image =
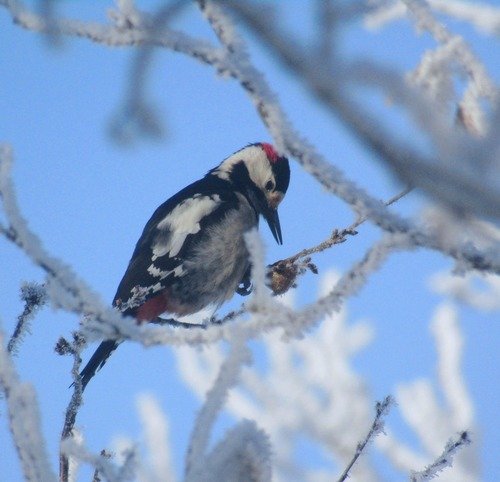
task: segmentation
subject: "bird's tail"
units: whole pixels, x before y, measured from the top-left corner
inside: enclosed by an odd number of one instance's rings
[[[82,390],[84,390],[86,386],[99,369],[101,369],[113,351],[118,347],[119,343],[113,340],[106,340],[101,343],[88,362],[81,372],[80,375],[82,386]]]

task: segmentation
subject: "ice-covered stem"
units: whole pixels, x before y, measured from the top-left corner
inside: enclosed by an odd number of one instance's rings
[[[132,326],[124,323],[113,325],[113,336],[117,338],[133,339],[142,343],[146,346],[159,345],[195,345],[199,346],[229,339],[242,333],[249,339],[261,336],[262,333],[282,327],[289,338],[301,337],[305,330],[313,326],[327,314],[338,311],[345,299],[358,291],[366,282],[370,274],[376,271],[394,251],[404,249],[413,249],[409,240],[405,235],[396,234],[386,236],[367,251],[363,258],[344,274],[330,293],[297,312],[293,311],[266,294],[265,271],[262,260],[262,272],[254,272],[257,284],[261,278],[265,283],[259,293],[261,306],[252,299],[246,305],[247,310],[257,315],[244,322],[213,324],[208,329],[182,330],[160,329],[152,330],[150,326]],[[108,326],[90,320],[82,329],[84,335],[104,337],[109,336],[110,330]],[[241,309],[235,316],[242,314]]]
[[[482,99],[486,99],[494,103],[498,96],[498,90],[488,75],[482,63],[477,60],[470,47],[462,37],[449,31],[444,24],[435,19],[427,2],[420,0],[402,0],[415,19],[419,30],[427,30],[436,40],[440,45],[436,51],[429,51],[423,57],[414,77],[424,81],[436,76],[432,71],[436,62],[441,63],[446,59],[454,62],[451,68],[456,72],[458,67],[464,77],[469,79],[462,99],[458,103],[456,114],[457,122],[474,135],[484,135],[487,129],[483,117],[483,110],[481,104]],[[450,91],[454,88],[450,86]]]
[[[175,482],[177,479],[171,457],[171,449],[169,441],[169,426],[167,417],[163,413],[156,399],[150,395],[140,395],[137,401],[137,405],[142,423],[144,432],[144,438],[148,448],[149,460],[147,472],[151,482],[160,482],[164,481]]]
[[[21,287],[20,293],[22,301],[24,301],[24,308],[22,313],[18,316],[18,320],[14,331],[8,343],[7,348],[8,352],[14,355],[16,352],[19,344],[22,340],[25,333],[30,331],[30,322],[41,307],[43,307],[47,300],[46,293],[43,287],[37,283],[33,282],[34,283],[24,283]]]
[[[243,420],[238,425],[227,432],[224,437],[212,450],[207,458],[207,463],[205,472],[197,482],[229,481],[254,482],[272,482],[272,449],[268,435],[251,420]]]
[[[208,391],[205,402],[196,419],[191,435],[186,457],[186,463],[185,467],[186,481],[196,481],[198,472],[204,470],[205,459],[210,435],[218,413],[220,412],[227,397],[229,389],[237,383],[242,366],[250,361],[250,352],[246,345],[246,339],[240,335],[234,339],[231,345],[230,353],[221,365],[218,375],[211,389]]]
[[[472,2],[461,0],[448,1],[434,0],[430,0],[430,5],[433,11],[437,12],[440,16],[445,15],[469,24],[479,31],[492,36],[500,34],[500,8],[491,4],[484,2]],[[383,1],[374,3],[370,10],[366,9],[367,14],[364,20],[365,25],[372,30],[383,28],[387,24],[407,17],[407,9],[402,2]]]
[[[141,135],[159,139],[163,134],[164,128],[155,108],[155,103],[148,100],[145,86],[148,69],[152,62],[154,50],[158,47],[155,42],[156,38],[160,36],[164,28],[173,17],[190,3],[183,0],[176,0],[163,5],[154,15],[147,15],[140,12],[129,2],[118,2],[118,10],[111,10],[109,14],[116,26],[120,26],[125,30],[133,30],[137,28],[143,30],[148,34],[150,38],[145,38],[140,49],[138,49],[134,59],[130,66],[130,75],[122,106],[111,122],[110,127],[111,134],[114,139],[122,143],[128,143]]]
[[[453,43],[457,44],[454,48],[456,61],[462,68],[463,73],[469,77],[474,84],[476,91],[476,95],[484,97],[494,101],[498,96],[498,90],[491,79],[488,75],[482,63],[477,60],[474,54],[468,45],[462,37],[449,31],[443,23],[434,18],[427,2],[423,0],[402,0],[415,18],[418,25],[419,29],[428,31],[440,44],[444,45]]]
[[[301,135],[292,128],[276,99],[275,94],[269,89],[262,75],[251,63],[245,52],[239,52],[236,63],[232,57],[230,74],[238,80],[251,96],[264,122],[279,145],[284,145],[285,149],[303,165],[325,187],[348,203],[359,213],[369,218],[386,231],[407,233],[411,235],[415,244],[438,250],[458,259],[464,260],[473,268],[500,272],[500,260],[492,259],[472,246],[459,244],[446,245],[440,241],[439,237],[415,227],[405,220],[381,207],[379,203],[354,184],[346,179],[340,171],[324,161]],[[406,167],[409,159],[417,163],[418,176],[432,188],[435,184],[435,178],[448,182],[452,177],[454,182],[462,187],[466,184],[469,194],[477,191],[475,184],[465,181],[462,176],[435,168],[430,160],[423,158],[405,147],[400,149],[397,145],[389,146],[389,136],[384,135],[367,125],[365,113],[358,115],[356,106],[346,100],[346,96],[338,90],[334,82],[320,83],[321,87],[318,93],[322,101],[330,102],[336,111],[340,112],[350,126],[375,152],[393,163],[397,172]],[[269,45],[276,48],[288,66],[304,68],[303,63],[297,59],[309,58],[307,55],[288,55],[298,49],[297,44],[289,39],[277,38],[277,29],[275,24],[257,30],[259,34],[275,35],[276,45]],[[370,70],[378,82],[385,81],[392,94],[396,85],[400,99],[410,103],[413,108],[419,107],[401,79],[392,75],[389,82],[385,79],[387,72],[371,64]],[[314,88],[318,88],[317,70],[320,66],[316,65],[308,70],[300,71]],[[488,205],[487,212],[493,212],[499,197],[492,193],[487,203],[483,195],[482,201]],[[232,8],[252,10],[241,3],[232,2]],[[371,78],[359,72],[357,78]],[[443,192],[441,188],[433,191],[439,195]],[[482,199],[470,194],[471,199]],[[328,72],[323,77],[328,78]],[[481,185],[482,196],[484,190]]]
[[[462,367],[464,338],[459,326],[457,311],[451,303],[442,303],[437,309],[431,324],[431,330],[435,339],[438,355],[437,371],[443,394],[449,408],[451,418],[456,422],[455,428],[471,427],[474,419],[474,411],[473,404],[464,380]]]
[[[110,458],[108,452],[103,450],[98,454],[91,453],[83,444],[81,441],[69,436],[61,445],[61,451],[68,457],[73,457],[78,460],[87,463],[96,469],[98,476],[101,474],[108,482],[122,482],[132,480],[136,480],[135,475],[137,460],[137,456],[136,451],[132,448],[122,455],[124,455],[124,462],[120,465],[115,464]]]
[[[359,105],[354,102],[341,86],[341,75],[338,80],[288,33],[284,33],[269,17],[261,15],[246,3],[225,0],[224,4],[239,15],[286,67],[296,74],[327,108],[340,117],[352,132],[383,161],[388,163],[394,171],[403,175],[407,182],[418,184],[432,196],[450,205],[459,204],[464,210],[493,215],[499,212],[500,194],[493,188],[486,189],[483,183],[477,183],[461,170],[444,168],[407,145],[403,145],[377,122]],[[500,272],[500,261],[496,258],[490,259],[485,253],[459,241],[452,245],[444,243],[433,233],[414,226],[406,220],[389,211],[364,191],[346,179],[340,171],[324,161],[301,135],[290,126],[274,96],[269,95],[270,91],[259,72],[250,64],[240,62],[235,76],[251,95],[263,119],[279,146],[284,145],[287,152],[297,159],[326,188],[351,205],[357,212],[367,216],[385,231],[411,234],[415,244],[440,251],[465,262],[475,269]],[[464,140],[439,117],[424,98],[408,87],[400,76],[376,64],[363,62],[352,66],[348,71],[343,73],[345,82],[369,83],[389,92],[396,101],[401,103],[415,115],[425,130],[431,135],[448,136],[450,144],[459,144]],[[445,184],[450,189],[442,189]]]
[[[412,248],[411,243],[405,235],[395,235],[387,235],[368,249],[362,259],[357,262],[341,276],[333,289],[327,295],[312,303],[293,315],[283,327],[288,337],[294,338],[302,336],[305,330],[313,326],[327,314],[339,311],[346,299],[358,292],[367,281],[369,275],[377,271],[390,255],[399,250]]]
[[[27,221],[23,217],[19,208],[11,176],[12,162],[13,164],[12,149],[8,145],[0,144],[0,196],[8,224],[7,226],[0,225],[0,233],[17,246],[38,266],[48,274],[45,290],[53,305],[81,315],[89,315],[99,322],[106,321],[112,325],[126,322],[118,312],[107,305],[103,304],[99,297],[83,280],[79,279],[70,267],[48,253],[43,246],[39,238],[29,229]]]
[[[112,46],[127,45],[141,45],[148,42],[185,54],[236,79],[248,93],[278,146],[285,149],[293,157],[297,158],[306,170],[312,175],[329,191],[338,196],[353,207],[357,212],[365,215],[387,232],[399,232],[411,234],[416,244],[443,252],[475,269],[500,273],[500,260],[491,258],[471,245],[465,245],[458,242],[452,245],[444,245],[439,238],[414,226],[407,220],[387,210],[381,203],[351,181],[347,179],[341,171],[330,164],[317,152],[303,136],[292,127],[278,102],[275,94],[268,86],[261,72],[252,65],[247,55],[243,56],[239,53],[239,62],[206,42],[197,40],[182,33],[169,31],[152,40],[147,30],[136,26],[127,29],[94,23],[88,24],[72,20],[59,20],[59,28],[64,35],[86,38],[98,43]],[[12,16],[19,25],[33,31],[45,31],[43,23],[36,15],[13,1],[0,0],[0,4],[8,8]],[[397,151],[390,146],[386,136],[380,136],[378,132],[370,136],[368,144],[383,157],[387,155],[390,160],[404,160],[409,157],[406,151],[401,159],[397,159],[390,154]],[[338,95],[334,98],[339,102],[339,112],[351,115],[359,110],[345,104],[343,95]],[[429,164],[422,166],[420,174],[430,181],[436,177],[434,170],[429,177]],[[360,113],[356,118],[355,126],[364,119],[362,125],[366,125],[365,113]],[[369,129],[360,128],[357,132],[362,139],[369,133]],[[243,6],[244,2],[239,3],[233,2],[232,9]],[[274,23],[268,30],[276,34],[277,27]],[[435,191],[441,194],[446,191],[440,188]],[[287,44],[293,44],[294,49],[298,46],[288,40]],[[370,76],[360,75],[365,80]],[[313,84],[317,83],[317,76],[315,76]],[[477,199],[485,199],[483,194]],[[448,182],[446,175],[443,180]],[[474,201],[474,196],[468,199]]]
[[[39,408],[35,392],[32,385],[21,382],[9,353],[4,346],[4,335],[0,332],[0,390],[4,393],[8,412],[10,430],[20,461],[22,470],[27,481],[39,481],[56,482],[56,476],[50,465],[45,441],[42,434]]]
[[[463,431],[457,438],[448,441],[443,452],[436,460],[423,470],[419,472],[412,472],[410,476],[410,482],[424,482],[438,476],[438,473],[448,467],[452,467],[453,458],[456,453],[465,446],[470,444],[471,440],[467,431]]]
[[[65,440],[72,436],[77,414],[83,402],[82,393],[82,385],[80,376],[79,376],[81,361],[80,353],[85,342],[81,335],[75,332],[72,344],[68,343],[65,339],[60,339],[56,347],[56,351],[60,354],[71,354],[73,357],[73,364],[71,372],[74,380],[72,385],[73,391],[70,401],[66,409],[64,423],[61,435],[61,447],[59,459],[59,472],[60,482],[68,482],[69,478],[70,461],[66,453],[62,448],[64,446]]]
[[[356,220],[348,227],[341,229],[335,229],[332,233],[329,238],[310,248],[305,248],[294,255],[276,262],[269,266],[267,276],[269,279],[269,285],[275,294],[282,294],[295,285],[296,277],[302,274],[309,270],[316,274],[317,270],[316,266],[311,262],[310,255],[321,252],[334,246],[345,242],[348,236],[353,236],[357,234],[356,228],[362,224],[367,220],[367,216],[358,216]],[[385,202],[386,207],[391,205],[406,195],[411,192],[412,188],[407,188]]]
[[[338,482],[344,482],[348,477],[350,471],[368,444],[379,434],[384,431],[384,418],[388,413],[391,407],[395,402],[391,396],[387,396],[382,402],[377,402],[376,407],[376,413],[371,427],[364,440],[359,443],[356,448],[355,454],[338,480]]]
[[[102,482],[101,475],[99,470],[100,469],[96,467],[93,475],[92,482]],[[112,458],[112,454],[104,449],[100,451],[100,456],[107,459],[111,459]]]

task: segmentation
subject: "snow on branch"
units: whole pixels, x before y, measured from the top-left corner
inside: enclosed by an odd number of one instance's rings
[[[436,12],[445,14],[449,16],[466,22],[472,25],[478,30],[487,34],[500,35],[500,8],[496,6],[479,1],[472,2],[467,0],[427,0],[428,5]],[[371,29],[381,28],[388,23],[397,20],[406,16],[407,12],[406,6],[399,0],[378,0],[370,11],[365,15],[365,25]]]
[[[142,474],[149,482],[161,482],[166,481],[173,482],[177,481],[171,457],[171,447],[169,441],[169,430],[168,421],[155,398],[150,395],[142,395],[137,399],[137,404],[144,429],[149,462],[145,467],[141,467],[141,471],[148,475]]]
[[[472,130],[480,134],[484,135],[487,129],[482,118],[482,110],[479,104],[481,98],[485,98],[494,104],[499,95],[498,89],[488,75],[484,66],[477,59],[466,42],[461,36],[451,33],[445,26],[433,17],[431,10],[424,0],[403,0],[409,10],[413,14],[419,29],[429,31],[442,46],[440,50],[445,52],[448,57],[453,60],[454,64],[460,66],[460,70],[465,77],[469,78],[469,83],[462,100],[459,105],[463,120],[471,120],[471,124],[465,122],[466,127],[470,125]],[[420,79],[431,79],[437,75],[440,75],[439,71],[445,71],[448,69],[434,69],[430,70],[426,67],[432,66],[433,62],[429,62],[429,54],[426,55],[418,69]],[[453,92],[453,86],[449,85],[449,93]]]
[[[8,343],[7,348],[8,352],[12,354],[16,353],[19,344],[22,340],[25,333],[29,332],[29,322],[45,304],[47,300],[46,293],[44,287],[34,282],[32,283],[24,283],[21,287],[21,298],[25,303],[23,311],[18,317],[18,321],[14,331]]]
[[[388,413],[392,405],[394,405],[394,400],[389,395],[381,402],[377,402],[376,407],[376,414],[371,427],[364,440],[359,443],[356,448],[356,452],[344,471],[339,478],[337,482],[343,482],[347,479],[352,468],[369,443],[378,435],[384,431],[384,418]]]
[[[411,482],[424,482],[437,477],[442,470],[452,466],[454,455],[463,447],[471,443],[468,432],[464,431],[457,438],[449,440],[446,445],[442,454],[432,463],[422,471],[418,472],[412,472],[410,478]]]
[[[500,311],[500,278],[494,275],[488,274],[467,273],[462,275],[456,275],[446,272],[442,272],[434,275],[430,281],[430,286],[438,293],[449,296],[456,300],[469,305],[479,310],[487,312]]]
[[[224,403],[227,397],[228,390],[237,383],[242,365],[250,362],[250,353],[245,345],[246,340],[242,337],[233,341],[230,352],[228,356],[221,366],[217,378],[212,387],[207,394],[205,402],[196,419],[194,427],[191,436],[186,458],[186,464],[185,469],[187,481],[197,481],[206,468],[206,460],[209,438],[217,415],[221,410]]]
[[[31,384],[21,382],[15,368],[9,353],[4,347],[4,335],[0,333],[0,389],[3,393],[6,401],[10,428],[14,443],[20,459],[22,470],[26,479],[30,481],[57,481],[56,476],[50,464],[45,442],[42,432],[40,412],[35,392]]]
[[[438,359],[437,368],[440,384],[447,406],[448,411],[451,415],[456,427],[470,428],[474,421],[474,414],[473,403],[469,396],[462,374],[461,361],[462,363],[464,339],[458,325],[458,313],[452,304],[444,302],[438,306],[431,322],[431,331],[436,340]]]
[[[230,24],[221,8],[210,8],[211,3],[207,1],[201,3],[225,48],[216,48],[204,41],[198,41],[182,33],[164,29],[152,41],[150,32],[140,24],[126,23],[126,28],[120,23],[119,28],[105,25],[77,25],[72,21],[61,20],[66,35],[85,35],[97,42],[113,45],[139,45],[149,42],[183,53],[203,62],[236,79],[248,93],[278,146],[297,159],[322,185],[352,206],[357,212],[367,216],[383,229],[391,232],[398,231],[412,234],[416,244],[441,251],[455,258],[464,259],[473,269],[500,272],[500,262],[490,259],[470,245],[442,245],[433,233],[426,232],[388,210],[384,205],[344,176],[342,172],[319,155],[305,138],[291,126],[274,93],[267,84],[261,72],[253,66],[240,39],[236,37],[232,28],[231,35],[225,34]],[[371,117],[362,112],[359,105],[352,105],[339,83],[344,69],[336,70],[337,76],[332,79],[329,72],[325,72],[324,62],[301,62],[311,57],[303,54],[302,49],[289,33],[284,35],[276,24],[269,26],[261,15],[257,20],[251,7],[245,4],[225,1],[225,5],[238,12],[255,31],[266,40],[268,47],[275,50],[288,66],[295,69],[300,68],[299,74],[316,90],[322,101],[329,105],[353,128],[354,132],[383,158],[394,163],[395,170],[411,177],[443,201],[454,203],[462,198],[455,196],[455,187],[466,185],[469,193],[468,202],[460,206],[467,210],[472,209],[484,213],[496,213],[499,202],[497,191],[487,188],[487,183],[480,183],[480,188],[458,170],[447,171],[413,151],[406,146],[391,146],[391,136],[374,128],[375,123],[365,121]],[[475,153],[485,157],[490,150],[474,149]],[[11,13],[23,24],[18,10],[11,8]],[[443,189],[441,183],[450,184],[450,190]],[[432,110],[431,120],[436,117]],[[408,165],[408,160],[415,161]]]
[[[266,353],[266,370],[263,374],[257,367],[247,367],[242,371],[240,384],[231,391],[226,406],[228,412],[239,419],[253,419],[269,436],[273,449],[273,476],[277,481],[288,480],[332,480],[331,474],[321,479],[310,479],[299,461],[295,459],[295,444],[299,442],[301,436],[308,437],[338,461],[339,467],[345,467],[352,458],[358,441],[366,436],[366,429],[371,423],[370,407],[372,403],[367,394],[366,386],[350,365],[350,358],[369,342],[372,333],[366,323],[347,324],[345,308],[339,313],[328,316],[318,328],[303,338],[285,341],[276,333],[269,333],[261,337]],[[210,386],[225,356],[219,345],[214,345],[197,352],[184,347],[174,350],[178,360],[178,367],[185,381],[201,399]],[[362,459],[355,467],[355,474],[361,476],[360,480],[376,480],[375,474]],[[338,279],[336,275],[330,274],[322,278],[322,293],[328,292]]]
[[[61,453],[70,459],[75,459],[80,462],[84,462],[90,465],[96,469],[96,474],[104,476],[108,482],[122,482],[135,480],[134,475],[135,477],[138,456],[135,450],[129,449],[125,455],[123,464],[118,464],[112,461],[107,453],[103,450],[100,454],[95,454],[89,451],[85,446],[82,440],[78,437],[69,437],[61,442]]]
[[[458,323],[458,314],[451,304],[444,303],[437,308],[431,323],[431,330],[434,336],[438,353],[438,387],[442,393],[437,393],[428,380],[423,379],[398,387],[396,399],[403,417],[418,437],[424,449],[424,454],[416,453],[399,440],[390,432],[382,439],[377,439],[377,445],[397,468],[408,472],[434,458],[441,452],[443,446],[452,433],[468,433],[476,428],[473,404],[464,382],[461,367],[463,338]],[[468,449],[455,458],[449,477],[443,475],[444,480],[462,480],[473,481],[478,480],[476,476],[479,470],[476,451]],[[446,449],[444,454],[436,460],[441,462],[446,456]],[[444,403],[440,403],[440,398],[444,399]]]
[[[362,81],[382,88],[388,95],[406,103],[405,107],[422,119],[421,125],[426,131],[429,126],[436,126],[430,132],[454,153],[472,154],[471,149],[464,149],[464,144],[470,143],[469,139],[446,123],[426,99],[407,86],[399,75],[375,64],[350,64],[340,65],[333,75],[327,64],[306,50],[290,32],[285,32],[268,16],[263,16],[246,3],[226,1],[226,5],[240,17],[277,57],[287,67],[314,93],[325,106],[331,108],[361,140],[407,182],[418,185],[440,201],[467,211],[472,211],[484,215],[497,216],[500,211],[500,193],[490,176],[478,180],[471,176],[467,157],[458,165],[449,166],[426,157],[408,145],[399,142],[358,103],[354,102],[345,86]],[[308,172],[312,172],[320,183],[347,202],[357,210],[366,212],[367,216],[382,228],[392,232],[397,231],[413,234],[415,244],[438,250],[453,257],[465,258],[474,269],[500,271],[498,260],[488,259],[485,254],[468,245],[443,245],[435,234],[414,226],[385,209],[381,209],[379,202],[372,199],[345,180],[340,172],[333,170],[333,166],[323,163],[305,140],[286,123],[279,110],[275,121],[288,152],[299,160]],[[487,160],[493,147],[488,145],[488,150],[475,149],[474,153]],[[247,70],[245,78],[252,79]],[[320,174],[316,171],[321,162]],[[275,130],[269,128],[275,138]]]
[[[248,420],[244,420],[226,433],[223,439],[213,449],[206,459],[205,471],[196,478],[196,482],[211,482],[215,480],[225,481],[252,482],[272,482],[272,450],[269,439],[266,433],[257,427],[255,422]]]
[[[102,302],[97,294],[81,280],[77,276],[70,267],[48,253],[43,246],[40,239],[31,231],[19,208],[11,178],[11,172],[13,159],[12,150],[9,145],[1,144],[0,149],[0,195],[7,220],[8,226],[0,226],[0,234],[4,235],[7,239],[15,244],[37,265],[45,271],[48,277],[45,286],[47,297],[55,307],[61,307],[69,311],[82,315],[90,315],[97,320],[105,318],[112,323],[119,324],[123,319],[118,312]]]

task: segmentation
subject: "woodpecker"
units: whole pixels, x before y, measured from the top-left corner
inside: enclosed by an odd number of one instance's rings
[[[277,243],[282,245],[282,235],[277,209],[287,190],[290,178],[288,158],[279,155],[272,145],[267,143],[255,143],[247,146],[228,157],[199,180],[187,186],[158,207],[144,227],[113,300],[113,306],[125,315],[136,317],[139,323],[152,321],[164,313],[181,316],[195,313],[210,305],[219,306],[232,297],[234,291],[244,296],[250,293],[251,266],[244,238],[244,233],[258,226],[260,214],[264,217]],[[83,390],[119,344],[113,340],[104,340],[79,375]]]

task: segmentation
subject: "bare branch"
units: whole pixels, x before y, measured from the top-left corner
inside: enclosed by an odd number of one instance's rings
[[[218,376],[214,384],[207,394],[205,403],[197,416],[191,436],[187,453],[185,466],[186,480],[191,481],[197,481],[196,473],[204,470],[206,464],[205,459],[209,440],[216,416],[221,409],[227,397],[229,389],[237,383],[242,366],[250,361],[250,353],[245,344],[245,339],[240,337],[232,343],[230,354],[223,363],[220,368]]]
[[[0,332],[0,389],[5,395],[9,420],[10,430],[19,458],[25,478],[30,481],[40,481],[55,482],[57,479],[50,465],[45,440],[42,434],[39,406],[37,401],[35,392],[32,385],[27,383],[22,383],[16,371],[9,352],[4,347],[3,336]]]
[[[73,364],[71,372],[74,381],[72,385],[73,391],[70,401],[66,409],[64,423],[61,435],[61,448],[59,458],[59,472],[60,482],[68,482],[70,473],[69,475],[70,464],[68,456],[62,448],[66,439],[72,436],[77,414],[83,402],[82,391],[82,385],[80,375],[80,371],[81,359],[80,354],[85,342],[83,338],[76,332],[72,344],[67,343],[65,344],[60,340],[57,346],[59,353],[63,355],[62,344],[66,348],[65,352],[73,355]]]
[[[458,451],[472,442],[467,431],[463,431],[457,438],[448,441],[442,454],[432,463],[422,471],[418,472],[412,472],[410,478],[410,482],[423,482],[431,479],[437,476],[440,471],[452,466],[453,458]]]
[[[24,334],[29,331],[29,322],[42,307],[43,307],[47,300],[46,293],[43,287],[36,283],[25,283],[21,288],[21,298],[25,303],[23,311],[18,317],[18,321],[13,334],[8,343],[7,347],[8,353],[15,354],[18,346],[22,339]]]
[[[364,440],[357,445],[356,451],[352,459],[338,480],[338,482],[344,482],[348,477],[350,471],[368,444],[379,434],[384,431],[384,418],[388,413],[391,407],[395,402],[391,396],[387,396],[382,402],[377,402],[376,407],[376,414],[374,420],[370,429]]]
[[[302,274],[309,270],[316,274],[318,269],[311,261],[310,255],[321,252],[334,246],[345,242],[348,236],[353,236],[357,234],[356,228],[367,220],[367,216],[358,216],[358,218],[349,226],[340,230],[336,229],[332,232],[331,236],[317,245],[310,248],[306,248],[292,256],[278,261],[269,266],[269,270],[267,275],[269,279],[269,285],[275,294],[282,294],[295,285],[297,276]],[[391,205],[406,195],[413,189],[408,187],[384,203],[387,206]],[[301,259],[301,263],[296,263]]]

